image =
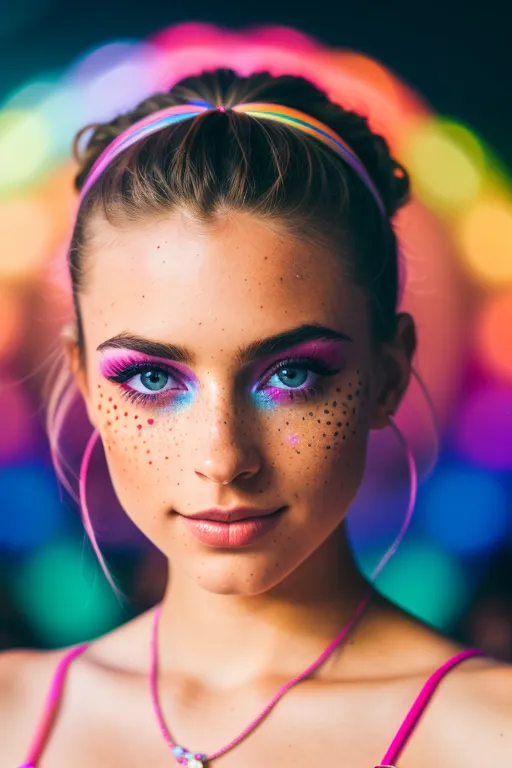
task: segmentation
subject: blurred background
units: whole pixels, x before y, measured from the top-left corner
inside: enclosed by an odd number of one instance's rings
[[[108,119],[185,76],[219,66],[230,66],[244,75],[259,69],[308,77],[339,102],[368,116],[372,128],[387,137],[394,155],[411,171],[414,200],[395,220],[407,269],[407,285],[401,308],[413,313],[418,324],[419,350],[416,365],[435,406],[441,443],[436,454],[435,426],[421,389],[414,379],[396,420],[413,445],[420,473],[418,498],[411,526],[399,550],[376,581],[381,590],[399,604],[452,637],[512,661],[512,169],[509,30],[502,6],[491,0],[483,8],[452,0],[419,5],[409,1],[340,3],[318,7],[261,2],[256,5],[198,2],[177,8],[154,0],[77,4],[56,0],[1,0],[0,23],[0,649],[23,646],[53,648],[91,639],[151,607],[161,596],[167,568],[160,554],[136,531],[116,501],[99,444],[91,461],[87,497],[100,544],[112,573],[131,602],[119,605],[92,555],[75,501],[57,482],[43,425],[60,328],[72,315],[65,254],[76,207],[71,150],[73,135],[84,123]],[[407,509],[408,480],[406,459],[396,438],[387,431],[372,434],[366,476],[349,518],[355,550],[364,571],[370,572],[394,539]],[[63,430],[62,445],[74,484],[91,427],[78,397]]]

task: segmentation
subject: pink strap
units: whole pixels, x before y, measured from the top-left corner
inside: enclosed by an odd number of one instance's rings
[[[74,659],[86,650],[88,642],[73,648],[61,658],[58,665],[52,681],[41,720],[39,723],[25,762],[20,768],[36,768],[36,764],[40,757],[51,727],[59,700],[67,671],[70,664]]]
[[[449,671],[463,661],[471,657],[487,655],[485,651],[478,649],[466,649],[448,660],[432,674],[423,687],[408,713],[385,755],[377,768],[392,768],[413,732],[420,718],[427,707],[438,685]]]

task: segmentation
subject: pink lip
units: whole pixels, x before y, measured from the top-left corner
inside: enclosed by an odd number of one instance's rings
[[[251,518],[258,518],[270,515],[277,511],[275,507],[263,509],[248,507],[234,507],[232,508],[212,508],[188,515],[186,517],[195,519],[208,520],[218,522],[231,523]]]
[[[233,522],[224,522],[180,516],[188,530],[200,541],[205,544],[221,547],[237,547],[246,546],[254,542],[263,536],[280,520],[281,513],[287,508],[283,507],[273,513],[263,516],[247,518]]]

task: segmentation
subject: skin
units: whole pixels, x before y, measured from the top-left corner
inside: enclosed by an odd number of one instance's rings
[[[362,480],[369,431],[385,428],[407,390],[416,341],[412,317],[400,314],[396,338],[377,349],[371,339],[366,295],[346,278],[337,255],[294,238],[243,213],[224,215],[216,224],[201,228],[184,210],[152,222],[115,229],[101,219],[94,220],[89,256],[91,268],[81,304],[86,343],[86,368],[82,368],[72,334],[64,334],[64,347],[93,426],[99,430],[114,487],[125,512],[169,560],[171,572],[162,603],[159,638],[159,694],[166,720],[178,743],[209,753],[228,743],[260,712],[281,685],[310,665],[352,615],[367,586],[348,546],[344,521]],[[311,678],[287,692],[264,722],[240,745],[212,763],[226,768],[305,767],[318,763],[318,749],[336,765],[370,768],[378,763],[427,676],[460,648],[377,594],[345,644]],[[159,733],[149,701],[147,683],[152,611],[95,640],[69,673],[65,702],[42,760],[42,768],[105,766],[171,765],[169,748]],[[400,768],[475,766],[508,764],[512,755],[512,676],[507,664],[475,658],[451,673],[402,755]],[[269,394],[269,358],[241,367],[236,354],[238,347],[305,323],[319,323],[349,336],[351,341],[317,343],[316,350],[337,372],[313,384],[322,389],[306,401]],[[106,378],[114,358],[126,360],[126,351],[96,348],[122,331],[187,347],[195,358],[193,366],[168,362],[180,375],[180,381],[161,379],[161,387],[181,389],[179,405],[170,400],[157,407],[124,399],[121,385]],[[8,718],[10,739],[0,750],[9,764],[21,763],[60,652],[11,652],[0,657],[0,714]],[[268,535],[246,548],[212,548],[194,539],[176,511],[185,515],[213,506],[289,507]],[[272,390],[290,386],[290,378],[272,376]],[[128,380],[140,393],[149,391],[138,374]],[[250,392],[264,383],[266,395]],[[294,350],[276,356],[283,361]]]

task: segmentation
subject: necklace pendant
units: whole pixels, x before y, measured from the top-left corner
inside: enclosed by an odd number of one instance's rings
[[[181,747],[177,746],[173,748],[173,752],[179,764],[185,768],[207,768],[207,755],[200,753],[191,752]]]

